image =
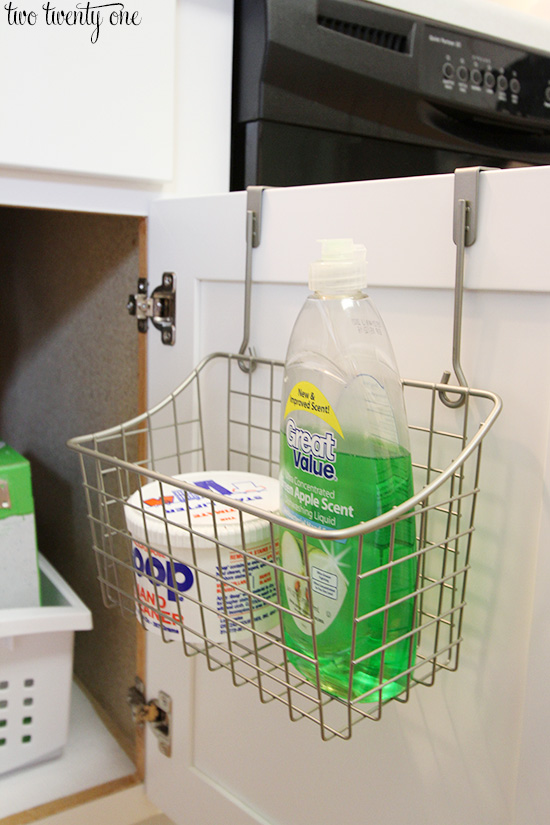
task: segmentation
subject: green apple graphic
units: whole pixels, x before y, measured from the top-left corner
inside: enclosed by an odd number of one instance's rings
[[[313,607],[316,633],[320,634],[328,628],[337,616],[346,595],[349,583],[341,568],[348,566],[343,560],[348,551],[347,547],[337,556],[334,552],[335,542],[319,542],[319,547],[309,544],[308,551],[309,566],[313,596]],[[288,605],[294,614],[293,619],[299,629],[307,635],[312,635],[312,626],[310,622],[301,620],[298,616],[311,617],[311,599],[307,580],[298,576],[306,577],[306,569],[303,556],[303,548],[292,533],[285,531],[282,537],[281,545],[282,565],[285,571],[283,577]]]

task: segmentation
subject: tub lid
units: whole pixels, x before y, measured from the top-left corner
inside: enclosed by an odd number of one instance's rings
[[[247,540],[251,541],[270,537],[269,523],[252,515],[213,501],[196,493],[188,493],[180,488],[155,481],[144,486],[130,497],[124,509],[128,529],[134,538],[163,548],[167,546],[166,526],[164,520],[164,512],[168,522],[170,542],[174,547],[189,547],[191,542],[189,528],[207,537],[214,536],[216,524],[218,536],[229,544],[241,545],[241,513]],[[176,475],[173,479],[188,482],[204,489],[259,508],[268,512],[276,512],[279,508],[279,482],[270,477],[245,471],[202,471]],[[195,546],[205,546],[199,539],[195,538]],[[215,509],[215,525],[212,511],[213,505]],[[206,545],[212,547],[212,542],[206,541]]]

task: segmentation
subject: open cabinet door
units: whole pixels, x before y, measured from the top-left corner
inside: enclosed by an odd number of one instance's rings
[[[485,172],[481,175],[478,241],[467,253],[461,363],[471,385],[501,394],[505,410],[485,444],[459,671],[439,674],[433,688],[417,687],[407,703],[390,702],[379,721],[361,720],[349,741],[322,741],[317,727],[306,718],[294,724],[280,703],[262,704],[252,686],[233,687],[228,671],[208,672],[203,657],[185,658],[181,646],[147,634],[147,693],[151,698],[163,690],[172,699],[172,756],[163,756],[151,731],[147,732],[146,785],[149,798],[179,825],[234,825],[354,822],[492,825],[538,823],[547,790],[542,786],[527,800],[521,774],[530,774],[530,742],[522,726],[526,680],[548,678],[535,638],[530,648],[532,591],[539,550],[539,528],[545,476],[550,402],[550,283],[545,274],[550,254],[547,226],[550,213],[550,169]],[[403,377],[436,382],[451,365],[455,248],[452,238],[454,176],[431,177],[264,191],[260,246],[253,253],[251,342],[259,356],[283,359],[292,325],[306,296],[307,264],[318,256],[318,238],[351,237],[367,246],[370,291],[388,327]],[[163,346],[155,330],[149,332],[149,404],[156,403],[178,385],[203,356],[216,351],[238,351],[243,335],[246,193],[156,202],[151,213],[149,275],[152,288],[167,270],[177,278],[176,346]],[[224,425],[225,411],[210,408],[205,412]],[[548,709],[541,706],[540,725],[548,731]],[[525,805],[515,818],[516,793]],[[549,626],[548,608],[539,619]]]

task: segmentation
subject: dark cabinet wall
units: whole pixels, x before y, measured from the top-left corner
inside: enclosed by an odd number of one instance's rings
[[[140,219],[136,218],[55,211],[0,208],[0,347],[0,438],[28,457],[31,462],[39,547],[93,612],[94,631],[75,634],[75,672],[82,683],[105,710],[129,750],[133,753],[134,729],[125,697],[136,671],[136,628],[133,620],[103,606],[93,558],[77,455],[66,448],[66,439],[124,421],[138,412],[138,337],[135,320],[126,314],[127,295],[136,288],[140,261]]]

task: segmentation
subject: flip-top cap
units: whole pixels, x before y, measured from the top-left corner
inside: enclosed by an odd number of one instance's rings
[[[341,294],[352,293],[366,288],[367,284],[366,263],[366,250],[363,245],[355,244],[352,239],[329,239],[321,241],[321,258],[310,265],[309,276],[309,286],[312,291],[324,294]]]

